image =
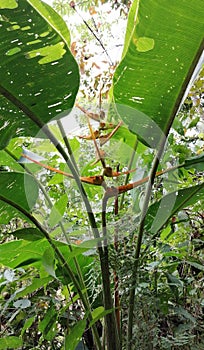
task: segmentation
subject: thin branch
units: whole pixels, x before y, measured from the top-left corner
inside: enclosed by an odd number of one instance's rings
[[[110,56],[109,55],[106,49],[101,40],[96,34],[85,19],[81,16],[81,14],[77,11],[74,1],[71,1],[70,5],[73,9],[78,15],[82,20],[86,26],[98,42],[102,48],[106,55],[111,65],[112,67],[113,65],[113,63]]]

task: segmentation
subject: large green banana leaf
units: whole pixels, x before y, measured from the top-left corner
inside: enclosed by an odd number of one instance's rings
[[[77,64],[69,49],[70,39],[69,32],[65,23],[59,15],[50,7],[39,0],[12,0],[8,1],[4,0],[0,0],[0,93],[2,94],[0,98],[0,149],[4,148],[13,135],[26,135],[33,136],[38,132],[38,128],[28,117],[28,115],[36,117],[43,123],[48,123],[51,119],[68,112],[73,105],[75,100],[79,85],[79,73]]]
[[[191,77],[204,49],[204,5],[203,0],[134,0],[132,6],[129,16],[122,60],[117,68],[114,76],[113,93],[114,99],[117,105],[118,112],[128,127],[150,146],[156,147],[159,140],[163,132],[166,136],[181,102]]]

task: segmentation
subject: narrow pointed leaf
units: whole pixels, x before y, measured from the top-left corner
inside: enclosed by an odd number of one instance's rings
[[[42,263],[45,270],[49,275],[55,278],[56,278],[55,269],[55,257],[53,249],[50,247],[47,249],[46,249],[42,257]]]
[[[149,232],[154,233],[158,232],[167,221],[180,210],[194,204],[200,200],[203,200],[204,196],[204,182],[203,184],[190,187],[190,188],[181,189],[177,191],[170,193],[165,196],[159,201],[151,205],[148,210],[146,218],[146,228]]]
[[[77,345],[81,339],[81,337],[85,329],[86,325],[86,320],[79,320],[76,325],[71,329],[69,334],[66,336],[65,341],[65,350],[75,350],[75,349]]]
[[[90,327],[91,326],[95,323],[100,319],[107,315],[107,314],[111,314],[109,313],[113,312],[113,309],[107,310],[105,310],[103,306],[101,306],[93,310],[92,315],[93,319],[90,323]]]
[[[48,310],[43,319],[39,322],[39,326],[38,327],[40,332],[42,332],[45,339],[50,341],[53,339],[57,332],[57,313],[55,309],[54,305],[51,305]]]
[[[27,295],[32,293],[36,291],[42,287],[48,284],[52,279],[50,276],[49,277],[39,278],[33,278],[30,285],[26,287],[22,290],[20,288],[20,291],[16,293],[14,300],[16,299],[25,297]]]
[[[19,239],[23,239],[27,241],[33,241],[40,240],[44,238],[44,236],[41,231],[35,228],[23,228],[25,229],[20,229],[12,233],[13,236]]]
[[[25,332],[31,327],[35,320],[36,316],[32,316],[34,317],[31,317],[27,319],[26,320],[21,330],[21,338]]]
[[[199,260],[199,262],[187,260],[186,262],[185,260],[186,263],[190,265],[199,270],[204,272],[204,266]]]
[[[66,209],[68,198],[67,199],[67,194],[65,194],[60,197],[60,198],[55,204],[52,208],[50,214],[49,221],[49,225],[52,227],[56,225],[62,218]]]

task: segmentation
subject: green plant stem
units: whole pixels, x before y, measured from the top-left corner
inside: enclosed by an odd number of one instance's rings
[[[62,136],[66,146],[71,160],[74,167],[78,174],[79,174],[79,170],[77,164],[73,155],[73,152],[68,139],[65,132],[64,128],[60,120],[58,120],[57,123]]]
[[[102,229],[104,241],[104,256],[102,261],[104,274],[102,275],[104,292],[104,301],[105,309],[108,310],[113,309],[113,302],[111,292],[110,276],[109,263],[108,239],[107,236],[106,213],[107,202],[109,197],[108,192],[107,191],[104,195],[102,202]],[[107,349],[110,350],[120,350],[120,342],[117,324],[116,321],[115,312],[113,312],[105,316],[106,329],[107,341]],[[106,299],[105,297],[106,294]]]
[[[128,169],[129,171],[132,167],[132,166],[134,159],[136,151],[138,144],[138,139],[137,136],[134,144],[132,154],[128,165]],[[125,193],[122,193],[121,199],[120,202],[120,211],[123,207]],[[124,186],[125,184],[126,186],[129,180],[130,174],[128,173],[125,178]]]
[[[135,296],[136,284],[139,265],[139,260],[142,241],[144,229],[145,220],[146,216],[151,195],[152,188],[156,174],[159,163],[162,155],[166,140],[165,134],[162,139],[157,153],[154,158],[153,163],[148,182],[147,183],[147,187],[143,205],[139,227],[137,243],[134,256],[134,261],[132,270],[131,283],[130,293],[129,297],[128,320],[127,344],[127,350],[132,350],[132,338],[133,320],[134,316]]]
[[[122,344],[121,331],[122,331],[121,326],[121,315],[120,304],[119,285],[119,278],[116,267],[115,267],[113,272],[114,276],[114,298],[115,314],[117,325],[119,338],[120,340],[120,345],[122,348]],[[118,242],[119,236],[118,238],[119,228],[117,224],[116,227],[114,229],[114,244],[115,254],[119,253],[118,252]],[[118,197],[115,198],[114,209],[114,215],[117,216],[119,211],[118,205],[119,199],[118,201]]]

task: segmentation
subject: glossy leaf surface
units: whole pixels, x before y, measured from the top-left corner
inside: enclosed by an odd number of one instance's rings
[[[0,55],[1,59],[0,66],[0,91],[2,95],[0,99],[1,112],[0,127],[0,134],[1,138],[0,147],[4,148],[9,140],[15,133],[18,135],[30,135],[34,136],[38,131],[38,127],[31,122],[26,115],[30,113],[36,116],[41,122],[46,123],[61,113],[67,114],[74,103],[79,84],[79,77],[78,66],[69,49],[70,36],[66,24],[58,14],[50,7],[46,4],[38,0],[28,1],[22,0],[13,2],[17,6],[12,6],[7,2],[3,2],[0,11],[1,32],[0,35]],[[7,132],[7,138],[3,137]]]
[[[204,30],[204,9],[202,0],[189,0],[175,1],[161,0],[157,1],[153,0],[134,0],[128,22],[123,57],[114,75],[114,86],[113,93],[119,114],[131,130],[152,147],[156,147],[158,140],[161,136],[161,131],[167,134],[173,120],[180,104],[194,70],[204,48],[203,34]]]

